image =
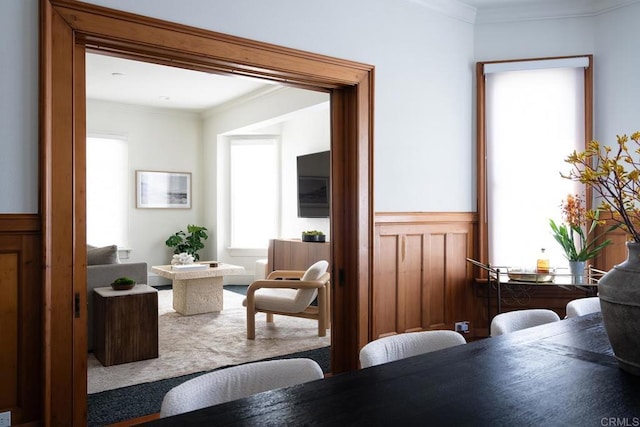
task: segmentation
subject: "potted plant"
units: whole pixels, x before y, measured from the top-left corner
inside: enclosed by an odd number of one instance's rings
[[[174,249],[173,253],[176,254],[186,253],[192,256],[196,261],[200,259],[199,256],[198,251],[204,248],[204,243],[202,242],[208,238],[207,232],[207,228],[200,226],[192,225],[188,225],[186,234],[182,229],[170,236],[165,242],[167,246]]]
[[[618,225],[612,225],[603,232],[595,236],[591,236],[597,225],[602,225],[604,221],[599,220],[600,211],[596,209],[587,211],[583,204],[583,200],[577,195],[568,195],[562,205],[563,223],[557,225],[553,218],[549,220],[554,239],[560,244],[569,263],[574,282],[578,284],[582,283],[584,276],[585,263],[596,256],[603,248],[611,244],[611,240],[600,241],[602,236],[618,227]]]
[[[602,145],[597,141],[590,142],[584,152],[574,151],[565,161],[573,166],[571,171],[563,176],[591,187],[600,200],[599,209],[611,212],[613,221],[621,226],[628,234],[630,239],[627,243],[628,257],[626,261],[613,267],[598,283],[598,295],[600,299],[604,324],[614,352],[621,368],[636,375],[640,375],[640,334],[636,333],[640,325],[640,162],[637,157],[640,152],[640,131],[630,135],[617,135],[617,145],[611,147]],[[634,145],[631,150],[628,145]]]
[[[325,242],[326,237],[324,233],[320,231],[314,230],[310,230],[306,231],[302,231],[302,240],[306,242]]]
[[[135,280],[128,277],[122,277],[115,279],[111,285],[114,290],[127,290],[132,289],[135,285],[136,284]]]

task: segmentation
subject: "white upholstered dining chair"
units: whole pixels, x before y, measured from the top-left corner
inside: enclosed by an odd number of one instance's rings
[[[554,311],[547,309],[523,309],[502,313],[497,315],[493,318],[490,326],[491,336],[496,336],[552,322],[560,320],[560,318]]]
[[[324,374],[318,363],[311,359],[299,358],[293,358],[249,363],[221,369],[191,379],[173,388],[167,392],[161,404],[160,417],[167,417],[238,399],[262,392],[304,383],[324,378]]]
[[[465,338],[457,332],[448,330],[434,330],[430,331],[411,332],[388,336],[372,341],[365,345],[360,351],[359,356],[361,367],[365,368],[430,352],[467,343]]]
[[[279,270],[271,272],[266,279],[254,281],[248,288],[246,297],[242,304],[246,306],[247,324],[247,339],[255,339],[255,317],[258,312],[266,313],[267,322],[274,322],[274,314],[314,319],[318,320],[318,336],[326,336],[326,330],[329,326],[330,312],[330,276],[327,270],[329,265],[327,261],[322,260],[313,264],[305,271]],[[310,305],[317,296],[317,306]]]
[[[566,317],[569,318],[576,317],[584,315],[601,311],[600,301],[599,297],[587,297],[573,300],[568,303],[566,307]]]

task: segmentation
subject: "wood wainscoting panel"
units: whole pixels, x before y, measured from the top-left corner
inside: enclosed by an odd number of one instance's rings
[[[389,334],[432,329],[453,329],[456,321],[469,321],[473,326],[473,278],[466,264],[466,257],[473,257],[476,215],[471,213],[376,213],[375,225],[374,273],[371,306],[372,319],[370,339],[375,339]],[[469,337],[473,337],[473,328],[470,328]]]
[[[421,319],[421,325],[425,325],[425,329],[441,329],[446,328],[446,315],[447,309],[444,307],[447,301],[446,290],[447,285],[446,262],[447,233],[442,234],[433,234],[425,235],[425,243],[422,249],[421,254],[425,262],[425,268],[423,268],[421,282],[425,284],[422,290],[421,306],[423,315]]]
[[[397,311],[398,325],[400,331],[418,330],[422,329],[423,323],[422,315],[423,309],[421,302],[423,292],[422,273],[423,261],[422,256],[423,252],[423,241],[427,239],[421,234],[408,234],[400,236],[400,259],[398,263],[397,298],[397,306],[405,308]]]
[[[375,313],[372,317],[372,333],[370,339],[374,339],[386,333],[399,331],[398,320],[396,314],[396,309],[398,304],[397,297],[397,287],[399,267],[398,262],[400,256],[398,248],[400,247],[398,235],[382,235],[376,233],[376,241],[374,259],[373,291],[371,294],[371,312]]]
[[[42,254],[39,216],[28,214],[0,214],[0,408],[0,412],[11,411],[12,426],[35,423],[41,418],[42,372]]]
[[[17,376],[18,368],[18,274],[18,258],[17,253],[0,253],[0,295],[3,295],[0,299],[0,348],[4,349],[0,353],[0,395],[0,408],[13,408],[18,406],[18,380]]]

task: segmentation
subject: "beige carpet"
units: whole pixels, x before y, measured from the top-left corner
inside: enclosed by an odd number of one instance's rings
[[[326,337],[317,337],[317,322],[312,320],[283,316],[275,316],[275,324],[266,324],[265,314],[258,314],[256,320],[256,339],[252,341],[246,339],[245,310],[241,303],[245,296],[224,290],[224,310],[219,313],[213,313],[190,316],[183,316],[175,312],[172,307],[172,290],[164,290],[158,292],[159,304],[159,358],[124,364],[105,367],[90,353],[88,359],[88,394],[212,369],[227,365],[231,365],[323,347],[330,345],[330,337],[329,330]]]

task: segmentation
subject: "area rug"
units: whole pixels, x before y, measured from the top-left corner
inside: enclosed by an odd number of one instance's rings
[[[88,427],[104,426],[153,414],[159,413],[164,395],[172,388],[190,379],[203,374],[207,372],[198,372],[177,377],[105,391],[88,395]],[[328,346],[322,348],[295,353],[270,359],[303,357],[315,360],[321,367],[325,373],[330,372],[330,350]]]
[[[209,313],[183,317],[172,309],[172,290],[160,290],[158,294],[159,310],[159,358],[105,367],[90,353],[87,361],[88,371],[88,380],[87,389],[90,394],[214,369],[329,346],[330,342],[330,332],[324,337],[317,336],[317,321],[285,316],[275,316],[275,322],[271,324],[266,323],[265,314],[258,314],[256,321],[256,340],[246,340],[246,312],[242,304],[244,295],[224,290],[224,309],[218,313]]]

